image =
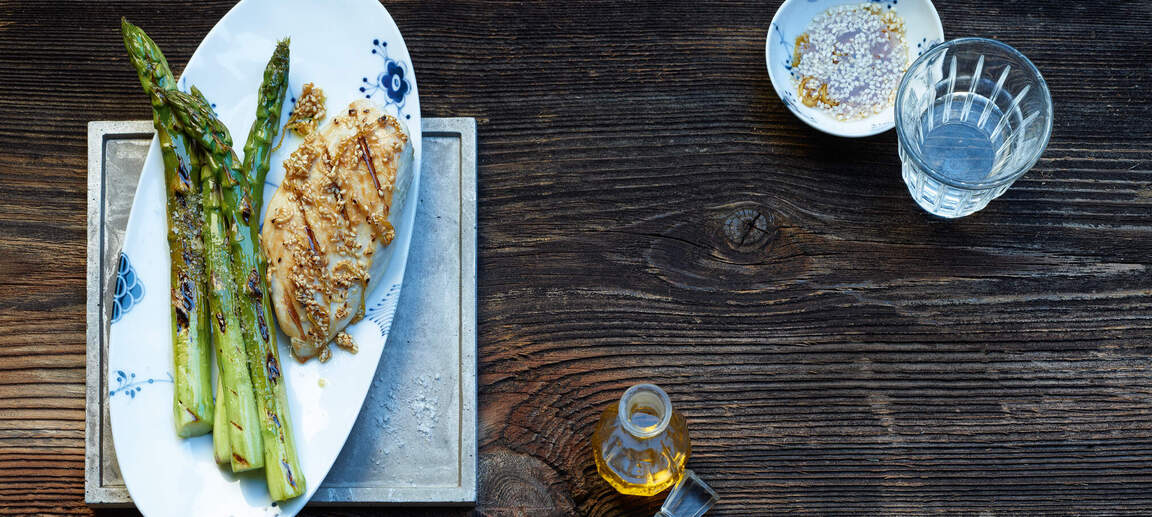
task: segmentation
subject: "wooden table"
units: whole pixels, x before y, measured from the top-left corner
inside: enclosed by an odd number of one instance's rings
[[[690,464],[723,496],[714,516],[799,512],[851,514],[1145,512],[1152,506],[1152,75],[1152,4],[1144,2],[938,1],[947,37],[988,36],[1016,46],[1038,65],[1051,87],[1056,116],[1051,144],[1036,168],[984,211],[956,222],[931,218],[914,205],[901,181],[894,132],[856,141],[827,137],[800,123],[776,100],[764,66],[764,38],[777,2],[487,2],[427,0],[386,2],[415,60],[425,116],[472,116],[479,122],[480,515],[652,515],[660,500],[617,496],[596,474],[588,442],[599,414],[633,383],[650,380],[663,386],[689,421],[694,451]],[[160,42],[177,72],[231,2],[0,2],[0,513],[89,513],[83,502],[86,121],[149,118],[148,107],[121,47],[117,19],[126,14]]]

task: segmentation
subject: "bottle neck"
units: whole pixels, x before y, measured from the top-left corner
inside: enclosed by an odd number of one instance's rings
[[[658,386],[651,384],[638,384],[628,389],[620,399],[617,417],[622,428],[633,437],[641,439],[653,438],[664,433],[671,419],[672,407],[668,395]]]

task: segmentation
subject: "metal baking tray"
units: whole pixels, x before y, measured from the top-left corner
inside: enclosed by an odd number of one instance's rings
[[[423,120],[423,156],[416,226],[424,230],[412,241],[406,275],[393,326],[368,395],[343,450],[309,504],[318,505],[474,505],[477,492],[476,255],[476,126],[473,118],[432,118]],[[130,506],[132,501],[120,475],[111,438],[108,409],[107,338],[119,254],[137,182],[153,134],[152,121],[89,122],[87,317],[87,368],[85,501],[94,506]],[[444,360],[458,366],[445,372]]]

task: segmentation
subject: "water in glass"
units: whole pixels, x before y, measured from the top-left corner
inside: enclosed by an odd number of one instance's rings
[[[896,119],[904,179],[914,200],[928,212],[944,217],[961,217],[979,210],[1001,194],[1037,161],[1047,143],[1051,129],[1051,102],[1046,85],[1036,69],[1025,57],[1006,45],[987,39],[967,38],[947,43],[929,51],[911,66],[899,88],[896,101]]]

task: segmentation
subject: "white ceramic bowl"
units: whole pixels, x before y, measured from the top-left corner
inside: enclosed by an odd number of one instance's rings
[[[805,31],[809,23],[815,16],[832,7],[849,4],[873,3],[895,11],[905,20],[906,39],[909,47],[909,64],[930,48],[944,41],[943,28],[931,0],[889,0],[885,1],[855,0],[785,0],[776,12],[767,35],[765,52],[768,71],[776,93],[793,114],[812,127],[829,134],[845,137],[863,137],[877,134],[894,128],[893,107],[889,107],[880,113],[866,118],[842,122],[819,108],[804,106],[799,100],[794,81],[792,63],[794,43],[797,37]]]

